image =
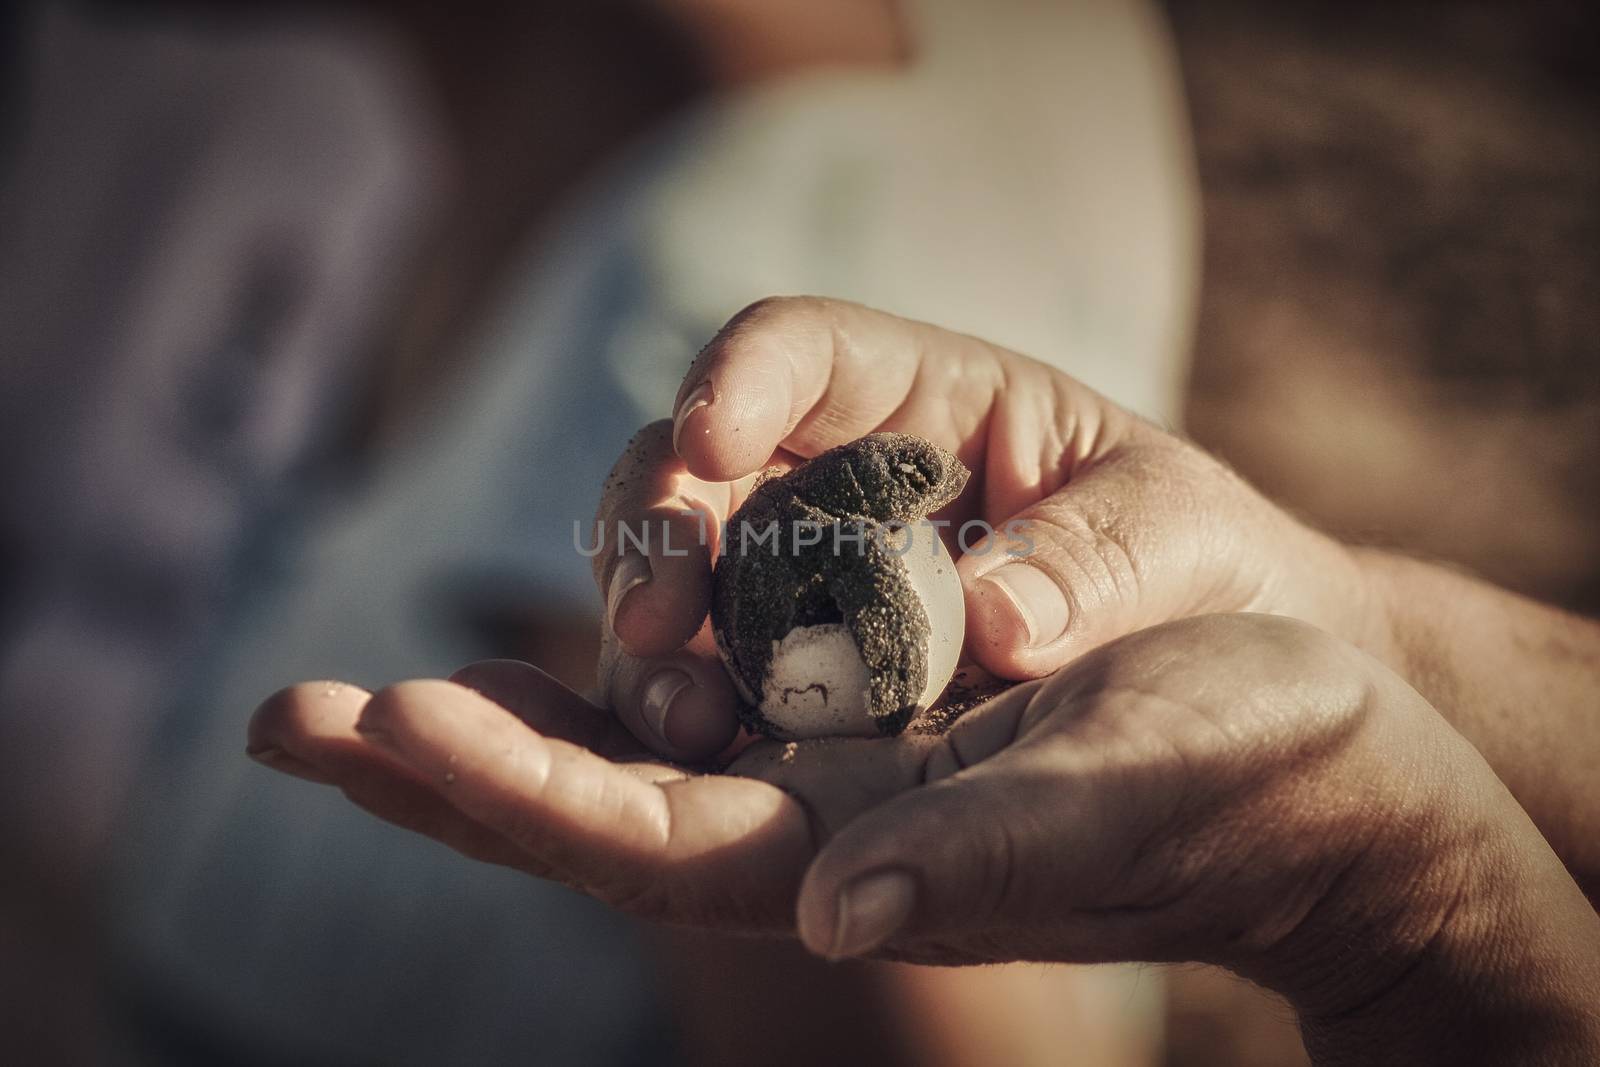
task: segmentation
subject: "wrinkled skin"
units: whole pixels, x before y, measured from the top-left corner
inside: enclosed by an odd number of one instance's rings
[[[1260,924],[1260,914],[1228,914],[1241,886],[1199,878],[1223,855],[1231,877],[1263,877],[1292,916],[1341,864],[1374,844],[1361,828],[1315,824],[1317,777],[1304,771],[1322,765],[1329,779],[1353,759],[1374,759],[1373,746],[1403,726],[1425,734],[1425,706],[1371,661],[1301,624],[1259,616],[1212,616],[1126,638],[1047,680],[1017,687],[965,717],[945,736],[752,744],[721,774],[702,775],[652,759],[605,714],[529,666],[497,660],[464,668],[451,682],[409,681],[370,696],[353,687],[311,683],[282,692],[265,706],[252,727],[258,746],[270,742],[396,821],[426,824],[469,854],[561,880],[650,919],[764,933],[792,932],[800,880],[818,853],[861,817],[893,821],[894,801],[910,794],[949,808],[950,825],[900,823],[905,856],[923,853],[930,863],[974,820],[983,828],[983,864],[926,888],[960,924],[900,942],[902,951],[939,962],[1107,958],[1123,912],[1141,912],[1140,947],[1159,943],[1158,928],[1182,929],[1194,944],[1234,938]],[[1040,847],[1061,854],[1050,861],[1062,884],[1030,886],[1007,867]],[[1324,844],[1335,841],[1304,867],[1258,861],[1270,855],[1303,852],[1310,833]],[[1042,927],[1011,947],[987,925],[997,916]],[[1374,683],[1404,695],[1399,711],[1375,711]],[[1374,773],[1404,777],[1416,770],[1408,759]],[[391,774],[410,788],[387,792]],[[1184,958],[1186,945],[1158,954]]]
[[[1534,918],[1511,890],[1559,886],[1564,873],[1480,758],[1407,686],[1372,659],[1301,623],[1262,616],[1209,616],[1166,625],[1114,642],[1049,679],[1017,687],[966,716],[944,737],[753,744],[723,774],[701,775],[649,759],[613,718],[528,666],[500,660],[467,668],[452,681],[411,681],[374,694],[313,682],[275,695],[252,722],[252,745],[282,754],[283,768],[339,785],[351,799],[381,817],[438,838],[470,856],[559,880],[643,918],[728,931],[793,934],[827,955],[871,953],[925,962],[1191,960],[1219,962],[1286,992],[1314,1024],[1395,995],[1441,938],[1478,952],[1470,931],[1487,918],[1533,931]],[[838,922],[839,899],[862,873],[888,869],[909,874],[914,895],[896,927],[857,944]],[[1553,897],[1569,935],[1597,944],[1596,921],[1569,880]],[[1322,970],[1314,961],[1340,953],[1353,927],[1369,940],[1356,965]],[[1517,961],[1499,957],[1481,968],[1491,978]]]
[[[608,604],[599,704],[590,703],[525,663],[493,662],[371,693],[333,683],[297,685],[270,698],[251,721],[251,754],[283,771],[334,784],[364,808],[479,858],[564,882],[638,916],[707,929],[793,936],[827,957],[881,955],[925,961],[1176,959],[1218,962],[1284,993],[1299,1011],[1312,1054],[1322,1063],[1592,1062],[1600,1059],[1600,918],[1505,784],[1439,711],[1457,717],[1581,863],[1594,810],[1574,753],[1591,752],[1592,696],[1593,632],[1573,620],[1428,568],[1359,554],[1293,522],[1211,458],[1121,411],[1055,371],[977,341],[830,301],[770,301],[738,316],[690,369],[675,422],[650,425],[631,444],[601,499],[601,520],[725,518],[749,495],[755,474],[880,428],[912,430],[948,448],[976,473],[946,517],[1037,523],[1033,566],[1067,607],[1044,641],[985,580],[999,563],[970,554],[957,563],[967,592],[969,651],[997,676],[1025,681],[966,715],[946,735],[732,747],[735,698],[706,626],[714,541],[680,556],[633,560],[603,552],[595,573]],[[676,729],[649,715],[649,679],[662,668],[686,672],[693,686]],[[1562,750],[1528,747],[1547,721],[1570,724]],[[725,774],[699,774],[674,761],[723,754],[734,757]],[[1444,635],[1441,622],[1471,609],[1476,625]],[[1536,697],[1545,718],[1513,718]],[[1436,711],[1417,690],[1448,698]]]

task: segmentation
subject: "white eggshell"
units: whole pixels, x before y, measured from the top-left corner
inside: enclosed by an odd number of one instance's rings
[[[781,737],[792,740],[844,736],[877,737],[879,732],[869,712],[868,688],[871,676],[847,627],[840,622],[797,628],[775,643],[759,705],[764,719]],[[920,713],[940,695],[954,673],[964,639],[965,606],[962,588],[950,555],[931,527],[916,527],[902,559],[930,622],[927,684],[916,705]]]
[[[933,527],[918,527],[918,536],[904,557],[912,584],[918,593],[930,623],[928,675],[928,684],[918,705],[918,712],[931,705],[943,691],[955,672],[963,646],[966,615],[964,593],[953,559]]]

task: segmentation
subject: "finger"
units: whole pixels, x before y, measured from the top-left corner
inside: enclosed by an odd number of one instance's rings
[[[492,830],[475,822],[444,801],[426,785],[388,773],[353,770],[339,781],[339,788],[352,803],[385,822],[438,841],[470,859],[513,868],[538,877],[566,881],[564,873],[538,861]]]
[[[336,773],[353,764],[369,765],[374,761],[391,766],[394,762],[372,751],[354,732],[355,721],[371,694],[359,687],[336,681],[314,681],[291,686],[272,694],[253,712],[247,728],[246,754],[272,768],[323,784],[336,784]]]
[[[1057,868],[1096,862],[1094,838],[1100,825],[1084,784],[1092,778],[1081,751],[1029,732],[1051,710],[1058,722],[1071,711],[1060,706],[1071,687],[1062,675],[1050,690],[1042,683],[1015,686],[964,715],[926,751],[921,783],[868,810],[824,845],[804,878],[796,911],[801,940],[814,952],[832,958],[867,954],[894,938],[935,936],[947,947],[974,931],[1026,925],[1043,912],[1058,920],[1070,902],[1058,898],[1043,901],[1032,891],[1042,884],[1061,884]]]
[[[1266,573],[1257,560],[1242,566],[1233,547],[1239,518],[1231,513],[1221,467],[1181,442],[1152,435],[1085,464],[1060,490],[1019,512],[963,555],[956,567],[966,589],[968,653],[996,676],[1015,679],[1045,676],[1107,641],[1159,623],[1201,613],[1249,610],[1258,606],[1263,584],[1246,576]]]
[[[738,734],[738,696],[717,654],[708,620],[687,646],[669,655],[649,657],[630,656],[612,641],[601,652],[600,689],[616,717],[638,742],[654,753],[677,761],[697,763],[711,759],[724,751]]]
[[[809,950],[832,959],[868,954],[890,941],[934,934],[951,937],[990,925],[1011,925],[1024,911],[1017,898],[1025,891],[1020,879],[1040,873],[1023,867],[1034,859],[1035,827],[1042,817],[1059,822],[1071,806],[1063,806],[1059,779],[1012,766],[997,774],[993,767],[1001,758],[910,791],[858,817],[823,847],[803,879],[796,912],[799,935]]]
[[[357,734],[354,724],[371,695],[361,688],[338,682],[311,682],[283,689],[266,700],[251,718],[246,753],[269,766],[309,780],[338,787],[354,803],[383,820],[433,838],[474,859],[512,866],[543,877],[550,873],[527,862],[528,858],[497,834],[469,820],[439,798],[413,771]]]
[[[693,473],[712,481],[727,481],[754,473],[781,447],[806,458],[879,429],[915,433],[967,459],[1009,374],[1036,379],[1043,367],[979,340],[844,302],[812,298],[773,298],[753,304],[734,317],[697,357],[678,393],[673,423],[675,447]]]
[[[448,681],[477,693],[507,711],[541,734],[571,742],[612,760],[633,758],[645,754],[636,739],[620,726],[616,718],[605,710],[590,703],[544,671],[530,664],[518,660],[498,659],[475,662],[457,670]]]
[[[923,782],[932,783],[974,766],[1012,747],[1030,724],[1027,715],[1038,708],[1035,699],[1043,683],[1036,681],[1010,687],[965,714],[938,738],[939,742],[927,755],[923,770]]]
[[[785,743],[762,741],[748,747],[728,766],[726,774],[755,778],[773,785],[795,798],[805,809],[818,842],[826,842],[859,815],[922,783],[930,754],[943,747],[940,737],[909,732],[893,740],[852,738],[826,739]]]
[[[1164,730],[1121,735],[1120,716],[1098,721],[1092,714],[1105,700],[1104,664],[1091,659],[1046,681],[1016,686],[959,719],[925,763],[925,783],[864,813],[823,846],[803,879],[797,903],[797,930],[809,950],[834,959],[884,950],[894,958],[948,962],[995,962],[1021,958],[1085,963],[1132,959],[1196,958],[1172,949],[1193,939],[1196,913],[1171,906],[1171,887],[1183,885],[1165,867],[1152,879],[1133,866],[1169,836],[1189,800],[1164,769],[1143,777],[1128,775],[1125,746],[1154,747],[1158,760],[1172,760],[1174,749]],[[1146,699],[1138,689],[1129,689],[1130,699]]]
[[[658,655],[678,649],[696,633],[709,608],[711,571],[717,533],[730,510],[731,486],[694,478],[671,448],[671,424],[663,420],[644,427],[629,444],[606,480],[597,514],[592,567],[604,601],[606,624],[632,655]]]
[[[473,693],[447,683],[424,681],[395,686],[376,694],[363,711],[360,731],[422,776],[462,813],[501,834],[537,860],[569,873],[576,884],[613,903],[644,914],[687,921],[718,916],[752,925],[788,927],[792,913],[784,915],[800,873],[813,851],[804,814],[790,797],[762,783],[737,778],[701,777],[652,784],[578,746],[538,734],[499,707]]]

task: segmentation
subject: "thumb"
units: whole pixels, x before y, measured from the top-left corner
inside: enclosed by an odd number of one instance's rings
[[[864,955],[906,932],[946,932],[957,919],[963,926],[994,915],[1004,905],[1013,860],[1008,819],[1017,812],[1004,791],[981,781],[949,779],[908,793],[852,823],[820,853],[803,880],[797,907],[797,926],[801,940],[811,952],[832,959]]]
[[[1181,794],[1151,776],[1135,776],[1106,755],[1109,734],[1093,725],[1063,733],[1046,723],[1078,723],[1102,693],[1099,668],[1082,675],[1070,670],[1043,684],[1019,685],[960,718],[925,760],[925,784],[900,794],[848,823],[822,847],[803,877],[797,902],[797,932],[808,950],[831,959],[862,956],[887,946],[916,962],[973,963],[1025,959],[1091,963],[1117,960],[1187,958],[1197,920],[1188,910],[1165,903],[1166,878],[1129,880],[1141,851],[1159,850]]]
[[[968,647],[972,658],[996,676],[1014,679],[1046,676],[1099,645],[1153,625],[1198,614],[1274,608],[1261,602],[1281,536],[1259,528],[1293,525],[1217,461],[1173,438],[1118,450],[1074,477],[1065,487],[1020,512],[966,552],[957,565],[966,591]]]
[[[1030,745],[1014,743],[1036,687],[1019,687],[962,720],[927,761],[926,775],[938,779],[904,793],[851,821],[823,847],[803,878],[797,905],[797,928],[803,943],[814,953],[833,959],[866,954],[898,935],[913,933],[959,939],[960,932],[1015,924],[1025,919],[1023,872],[1036,881],[1043,856],[1035,845],[1063,829],[1043,826],[1041,814],[1074,809],[1075,783],[1037,759]]]

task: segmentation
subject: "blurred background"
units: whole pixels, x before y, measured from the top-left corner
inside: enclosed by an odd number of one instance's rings
[[[25,1063],[236,1064],[1279,1064],[1304,1062],[1287,1008],[1210,968],[825,966],[788,947],[641,928],[563,889],[483,866],[369,819],[333,792],[274,775],[243,758],[244,722],[262,696],[299,677],[338,677],[372,687],[499,654],[528,658],[580,687],[592,669],[599,609],[571,525],[591,516],[603,476],[635,426],[664,415],[691,355],[740,306],[773,292],[836,295],[978,334],[1043,359],[1217,451],[1275,498],[1328,530],[1443,560],[1577,611],[1600,612],[1600,84],[1591,72],[1600,18],[1584,3],[1307,3],[1078,0],[601,0],[591,3],[15,4],[0,14],[0,1060]]]

